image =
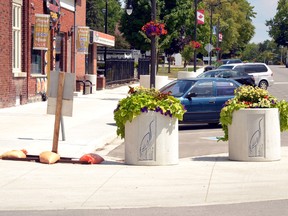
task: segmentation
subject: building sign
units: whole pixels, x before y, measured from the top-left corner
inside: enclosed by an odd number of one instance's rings
[[[33,49],[42,50],[48,50],[49,44],[49,26],[50,20],[49,22],[50,16],[51,15],[43,14],[35,14],[35,19],[34,36]]]
[[[60,4],[60,0],[46,0],[46,5],[47,11],[50,15],[53,22],[57,22],[60,17],[61,14],[60,13],[61,8]]]
[[[100,45],[109,46],[114,47],[115,45],[115,37],[111,35],[106,34],[101,32],[95,31],[91,31],[91,41],[92,43],[96,43]]]
[[[78,26],[76,31],[77,35],[76,40],[76,49],[78,53],[87,54],[88,54],[89,38],[89,34],[90,30],[89,27],[83,26]]]

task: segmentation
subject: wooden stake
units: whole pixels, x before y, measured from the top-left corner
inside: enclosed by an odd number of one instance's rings
[[[63,94],[65,77],[65,73],[63,72],[59,72],[58,81],[57,101],[56,104],[55,120],[54,127],[54,132],[53,141],[52,152],[58,153],[58,146],[59,134],[61,117],[62,105]]]

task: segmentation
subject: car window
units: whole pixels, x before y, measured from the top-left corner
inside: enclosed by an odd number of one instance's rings
[[[212,97],[213,95],[213,82],[211,81],[200,81],[196,83],[191,90],[191,92],[196,94],[196,97]]]
[[[183,94],[187,92],[195,82],[196,81],[190,80],[178,80],[176,81],[171,83],[167,85],[160,89],[161,92],[166,93],[171,92],[171,95],[175,97],[179,97],[183,96]]]
[[[217,69],[231,69],[235,66],[232,65],[222,65]]]
[[[235,70],[241,72],[245,72],[244,67],[243,65],[238,65],[234,67],[233,70]]]
[[[236,71],[238,77],[239,76],[247,76],[247,73],[240,71]]]
[[[266,65],[245,65],[245,72],[248,73],[257,73],[266,72],[269,70],[264,66]]]
[[[202,78],[209,77],[215,77],[216,72],[205,72],[197,76],[201,78],[202,76]]]
[[[222,82],[224,81],[217,81],[216,84],[216,95],[219,96],[229,96],[234,95],[234,90],[238,87],[235,83],[228,81]]]
[[[229,64],[238,63],[242,63],[242,61],[238,59],[233,59],[229,61]]]

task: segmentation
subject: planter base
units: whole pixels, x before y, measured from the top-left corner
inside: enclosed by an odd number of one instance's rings
[[[229,135],[229,160],[246,161],[273,161],[281,159],[281,148],[280,131],[279,116],[278,109],[274,108],[268,109],[241,109],[233,113],[233,120],[232,124],[228,126]]]
[[[143,113],[139,116],[132,120],[132,122],[127,122],[125,125],[125,163],[135,165],[171,165],[178,164],[179,159],[178,130],[178,118],[171,118],[160,114],[156,112],[149,112],[147,113]]]

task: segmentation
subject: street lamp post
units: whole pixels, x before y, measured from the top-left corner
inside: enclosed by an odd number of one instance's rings
[[[154,35],[152,36],[151,37],[151,66],[150,83],[150,88],[155,88],[156,70],[156,36]],[[151,20],[155,22],[156,20],[156,0],[151,0]]]
[[[212,59],[211,53],[212,49],[211,50],[212,44],[212,38],[213,32],[213,28],[212,24],[213,25],[212,21],[213,17],[213,9],[218,6],[225,2],[228,2],[226,1],[222,1],[222,2],[219,0],[217,2],[213,4],[209,4],[210,8],[210,44],[209,61],[209,65],[211,65]],[[219,38],[219,18],[218,21],[218,26],[217,35],[218,33],[217,38],[217,46],[218,48]],[[218,55],[219,51],[216,52],[218,52],[217,55],[217,61],[219,57]]]
[[[156,51],[156,36],[154,35],[150,37],[151,41],[151,65],[150,82],[150,88],[155,88],[156,70],[156,60],[157,56]],[[151,21],[156,21],[156,0],[151,0]],[[132,6],[132,0],[128,0],[126,11],[127,14],[130,15],[132,14],[133,7]]]
[[[197,39],[197,8],[198,0],[194,0],[194,5],[195,9],[194,13],[195,17],[194,28],[194,40],[196,43]],[[197,58],[196,53],[196,49],[194,49],[194,72],[196,72]]]
[[[104,24],[105,22],[104,31],[106,35],[108,32],[107,22],[108,16],[108,0],[106,0],[105,7],[105,9],[103,9],[104,17]],[[107,61],[106,63],[107,57],[107,48],[105,45],[104,50],[104,60],[105,64],[104,71],[104,77],[106,77],[107,71]]]

